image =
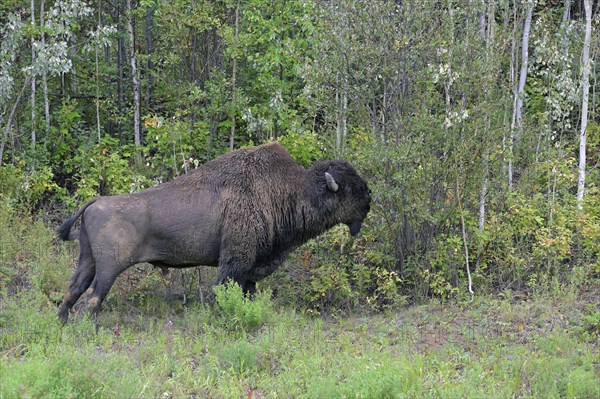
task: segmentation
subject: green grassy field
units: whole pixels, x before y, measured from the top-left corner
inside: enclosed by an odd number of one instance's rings
[[[96,324],[78,314],[64,327],[56,319],[56,305],[33,291],[26,291],[2,302],[0,317],[0,398],[6,398],[431,398],[598,398],[600,394],[598,347],[598,292],[567,294],[561,297],[478,299],[471,303],[447,305],[432,303],[404,308],[387,314],[311,317],[274,305],[268,294],[259,295],[254,302],[246,301],[238,290],[231,287],[218,292],[213,306],[180,303],[159,298],[142,308],[134,308],[113,294]]]

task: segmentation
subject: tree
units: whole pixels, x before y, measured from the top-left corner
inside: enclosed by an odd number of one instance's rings
[[[135,145],[139,147],[142,143],[141,136],[141,118],[140,114],[141,110],[141,98],[139,76],[137,66],[137,60],[135,46],[134,23],[133,23],[135,16],[132,9],[131,0],[127,0],[127,26],[130,44],[130,57],[131,73],[133,88],[134,110],[134,139]]]
[[[582,94],[582,103],[579,151],[579,165],[577,197],[578,208],[583,210],[583,200],[585,188],[586,168],[586,134],[588,122],[589,82],[590,68],[591,70],[589,50],[590,52],[591,31],[592,9],[591,0],[584,0],[585,16],[585,34],[582,58],[581,78]]]
[[[529,57],[529,38],[531,27],[533,11],[535,4],[535,0],[526,0],[526,13],[523,30],[521,50],[521,64],[519,76],[518,85],[514,90],[514,109],[510,135],[509,140],[508,178],[509,189],[513,187],[513,165],[514,163],[513,156],[515,136],[516,132],[520,133],[522,129],[522,117],[523,99],[525,92],[525,86],[527,77]]]

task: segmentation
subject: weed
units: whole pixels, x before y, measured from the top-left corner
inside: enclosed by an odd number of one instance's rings
[[[224,326],[234,330],[254,330],[266,323],[272,317],[273,313],[270,291],[259,291],[252,299],[247,296],[245,296],[241,288],[237,283],[231,281],[226,284],[215,286],[214,289],[217,312]]]

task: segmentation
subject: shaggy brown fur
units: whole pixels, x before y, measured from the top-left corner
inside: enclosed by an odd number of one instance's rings
[[[370,193],[366,183],[349,163],[341,160],[317,162],[309,170],[298,166],[280,144],[271,143],[252,148],[238,150],[222,156],[177,179],[134,194],[99,197],[88,202],[58,229],[58,236],[64,240],[74,239],[71,229],[74,222],[81,216],[79,264],[69,283],[69,287],[59,311],[59,317],[66,323],[69,310],[88,287],[92,288],[91,310],[97,312],[117,276],[135,263],[147,262],[160,267],[188,267],[200,265],[219,266],[217,284],[233,278],[248,292],[253,292],[257,281],[269,275],[281,264],[292,249],[339,223],[347,223],[352,234],[357,234],[370,208]]]

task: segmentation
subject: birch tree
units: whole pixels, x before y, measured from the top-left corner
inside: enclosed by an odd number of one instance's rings
[[[586,169],[586,134],[588,119],[589,77],[591,67],[589,51],[590,52],[591,31],[592,9],[591,0],[584,0],[585,16],[586,20],[585,29],[585,35],[582,56],[582,70],[581,74],[582,96],[581,126],[580,131],[579,160],[578,188],[577,197],[578,209],[583,210],[583,200],[585,187]]]
[[[35,71],[31,80],[31,144],[32,148],[35,148],[37,138],[36,135],[35,125],[36,119],[36,84]],[[31,55],[32,65],[36,62],[36,42],[34,34],[31,37]],[[31,0],[31,27],[32,31],[35,31],[35,1]]]
[[[524,90],[527,76],[529,55],[529,40],[533,11],[535,4],[533,0],[528,0],[526,7],[526,14],[523,31],[521,53],[521,62],[518,86],[515,90],[514,95],[514,109],[510,135],[509,140],[508,178],[509,187],[512,188],[513,182],[513,155],[515,136],[515,131],[520,132],[522,128],[522,114]]]
[[[141,106],[139,78],[137,68],[137,61],[135,51],[135,40],[133,24],[133,20],[134,16],[132,11],[131,0],[127,0],[127,25],[130,43],[130,60],[134,100],[134,141],[136,146],[141,146],[141,119],[140,114]]]

